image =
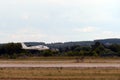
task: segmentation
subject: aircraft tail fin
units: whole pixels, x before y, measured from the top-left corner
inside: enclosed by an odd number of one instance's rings
[[[24,44],[26,43],[21,43],[23,49],[26,48],[28,47]]]

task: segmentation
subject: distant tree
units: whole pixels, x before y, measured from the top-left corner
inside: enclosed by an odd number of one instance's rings
[[[116,44],[112,44],[114,45],[110,45],[109,48],[110,49],[115,52],[119,52],[120,50],[120,45]]]
[[[91,48],[90,55],[93,56],[99,56],[103,54],[105,50],[105,49],[104,45],[99,42],[97,42],[93,45],[92,46],[92,50]]]
[[[74,56],[74,53],[71,51],[69,51],[64,54],[67,56]]]
[[[52,56],[53,54],[50,50],[47,50],[43,51],[43,56],[48,57],[48,56]]]

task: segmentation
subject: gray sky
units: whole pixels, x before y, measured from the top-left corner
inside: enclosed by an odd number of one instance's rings
[[[0,42],[22,42],[26,41],[51,42],[57,42],[74,41],[91,40],[95,39],[112,38],[120,38],[120,4],[120,0],[0,0],[0,38],[1,36]]]

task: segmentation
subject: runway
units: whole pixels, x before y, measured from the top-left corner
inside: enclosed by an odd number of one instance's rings
[[[3,67],[8,68],[28,68],[26,67],[31,68],[58,68],[56,67],[60,68],[58,67],[69,68],[120,68],[120,64],[116,63],[68,63],[66,64],[0,64],[0,68],[5,68]]]

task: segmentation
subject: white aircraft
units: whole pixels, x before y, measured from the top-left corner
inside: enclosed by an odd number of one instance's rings
[[[28,47],[23,43],[21,43],[22,47],[22,49],[33,50],[48,50],[49,48],[49,47],[42,45],[32,46]]]

